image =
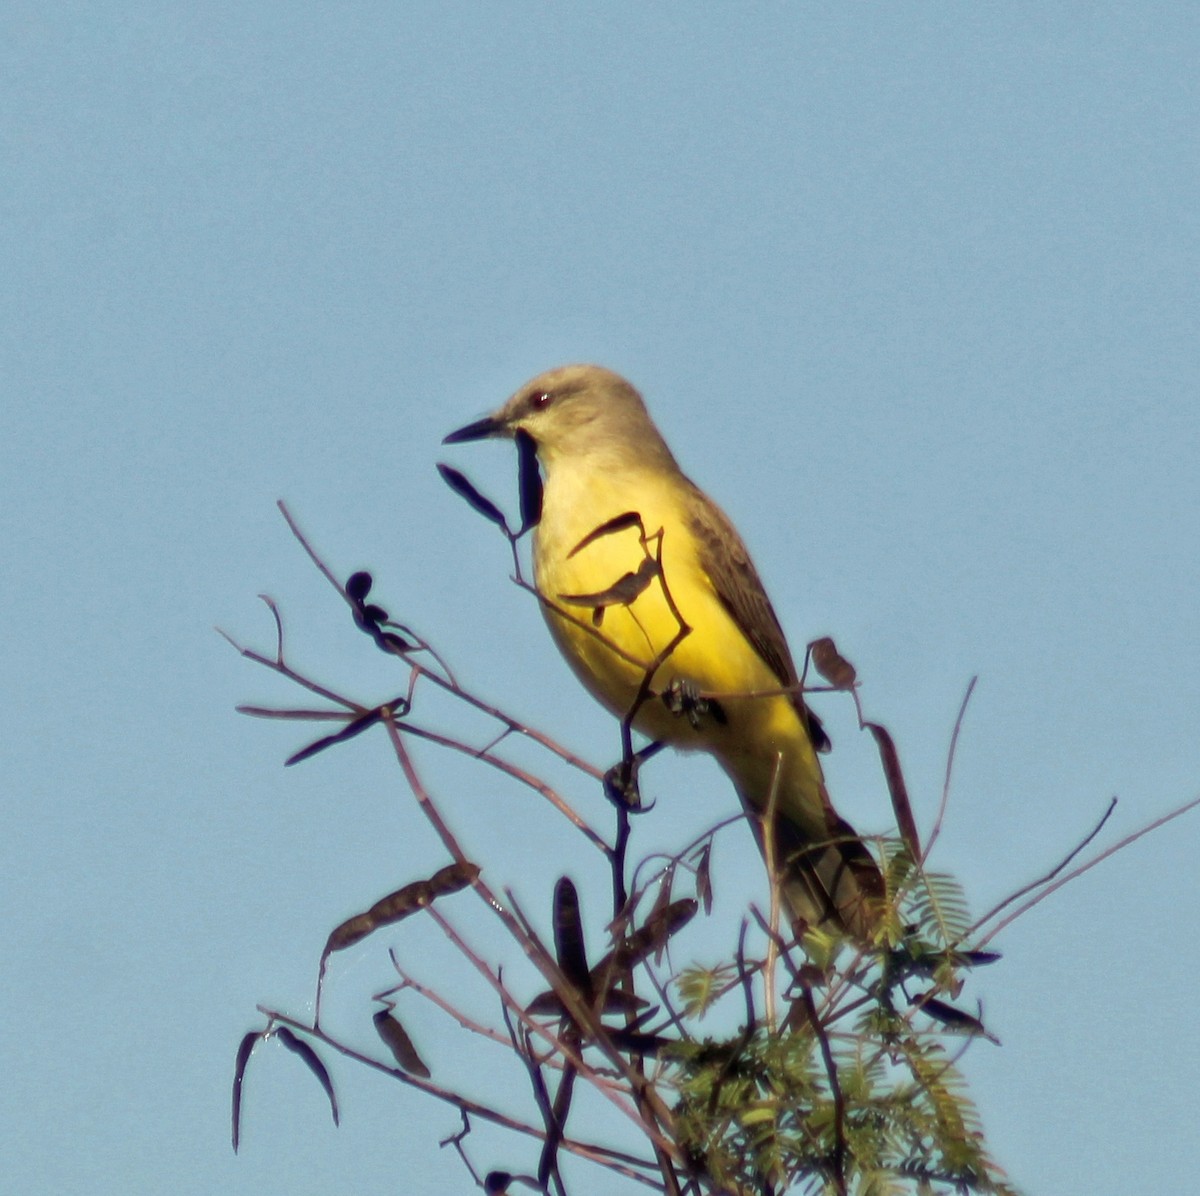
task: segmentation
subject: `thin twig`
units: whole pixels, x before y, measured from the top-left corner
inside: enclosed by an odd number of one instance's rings
[[[935,843],[940,834],[948,803],[953,769],[958,740],[968,704],[978,680],[978,676],[972,676],[960,705],[954,725],[947,757],[944,781],[940,802],[935,821],[928,838],[920,862],[923,867],[930,854]]]
[[[428,642],[421,640],[417,647],[431,655],[445,672],[444,676],[412,659],[405,653],[399,653],[416,673],[428,679],[466,703],[500,721],[511,731],[527,736],[571,765],[600,780],[602,772],[545,735],[518,722],[494,707],[462,689],[448,665]],[[312,562],[348,605],[353,606],[343,586],[323,560],[298,524],[285,503],[281,499],[277,505],[294,536]],[[562,612],[564,617],[573,618],[568,612]]]
[[[458,1132],[440,1140],[438,1144],[442,1149],[449,1145],[453,1145],[461,1160],[467,1169],[477,1187],[482,1187],[482,1183],[478,1174],[466,1154],[463,1144],[464,1139],[471,1133],[471,1126],[468,1113],[464,1110],[460,1110],[462,1127]]]
[[[277,636],[277,649],[276,658],[278,663],[282,664],[284,660],[284,633],[281,615],[278,605],[272,597],[264,593],[259,593],[259,597],[268,607],[275,621]]]
[[[585,1077],[590,1079],[593,1071],[578,1052],[572,1050],[567,1043],[530,1017],[484,962],[468,945],[456,929],[434,905],[427,907],[430,915],[460,952],[487,981],[508,1008],[526,1028],[547,1042],[550,1047],[562,1053]],[[670,1149],[670,1144],[655,1127],[648,1125],[637,1110],[620,1100],[617,1094],[606,1086],[597,1084],[597,1088],[612,1104],[633,1121],[654,1143]],[[603,1046],[606,1035],[598,1035],[596,1045]],[[628,1071],[628,1065],[617,1057],[623,1070]],[[529,947],[522,943],[529,955]],[[547,977],[548,981],[553,984],[553,978]]]
[[[456,1108],[515,1132],[540,1140],[544,1139],[544,1131],[539,1127],[519,1120],[463,1095],[378,1060],[343,1043],[323,1030],[276,1010],[260,1005],[256,1008],[272,1022],[288,1026],[324,1044],[347,1058],[400,1081]],[[655,1164],[598,1144],[564,1138],[561,1144],[565,1149],[609,1167],[632,1179],[647,1182],[646,1177],[633,1169],[657,1170]]]
[[[468,705],[502,723],[508,731],[529,738],[568,764],[596,780],[602,780],[604,772],[567,749],[548,736],[511,717],[498,708],[486,702],[414,661],[409,661],[411,667],[418,673]]]
[[[240,655],[281,675],[313,693],[346,708],[356,714],[365,713],[368,708],[353,702],[295,672],[284,662],[272,659],[252,649],[246,648],[221,628],[214,628]]]
[[[512,1050],[526,1070],[537,1107],[542,1118],[544,1130],[543,1143],[538,1172],[538,1182],[543,1191],[547,1190],[552,1180],[558,1196],[565,1196],[556,1162],[556,1149],[563,1135],[561,1124],[557,1121],[541,1069],[541,1065],[534,1053],[527,1028],[523,1027],[520,1035],[513,1023],[507,1001],[501,1001],[501,1013],[509,1035]],[[496,977],[502,982],[502,974]]]
[[[769,933],[767,937],[766,956],[763,972],[765,1015],[769,1031],[774,1034],[777,1024],[775,969],[777,959],[781,906],[782,875],[777,854],[776,827],[775,819],[783,760],[783,753],[777,751],[763,823],[763,851],[769,885]]]
[[[1116,807],[1118,798],[1113,796],[1107,808],[1091,831],[1051,870],[1041,877],[1020,888],[1006,897],[981,917],[969,928],[959,941],[966,941],[982,926],[1001,911],[1028,893],[1052,880],[1085,848],[1092,842],[1109,819]]]
[[[400,964],[395,948],[389,948],[389,956],[396,972],[403,982],[371,995],[371,1001],[385,1001],[406,990],[412,990],[451,1017],[463,1029],[502,1045],[507,1044],[507,1038],[496,1030],[473,1020],[434,990],[418,981],[406,972]]]
[[[589,1009],[562,983],[557,964],[533,934],[520,925],[513,916],[500,902],[483,879],[477,875],[471,885],[504,924],[513,938],[549,984],[558,992],[573,1020],[595,1038],[596,1043],[626,1076],[637,1093],[640,1079],[611,1041]],[[463,955],[499,994],[523,1023],[570,1059],[585,1077],[593,1071],[558,1038],[530,1018],[498,981],[484,962],[466,943],[434,904],[426,909]],[[395,721],[386,715],[383,720],[409,786],[421,809],[455,860],[466,862],[465,854],[437,809],[414,766]],[[640,1126],[656,1147],[670,1153],[675,1149],[659,1128],[659,1124],[670,1122],[669,1111],[652,1090],[638,1100],[639,1110],[631,1109],[601,1087],[602,1093]],[[653,1105],[653,1120],[647,1105]]]
[[[1053,882],[1023,904],[1015,911],[1002,920],[974,945],[976,949],[981,949],[1003,929],[1054,892],[1117,852],[1128,846],[1145,835],[1165,825],[1200,805],[1199,796],[1127,836],[1089,861]]]
[[[846,1196],[847,1192],[845,1169],[847,1146],[845,1121],[846,1115],[846,1104],[830,1042],[829,1033],[818,1017],[811,989],[808,985],[800,985],[800,999],[804,1005],[809,1023],[817,1039],[826,1071],[834,1106],[834,1127],[833,1176],[838,1196]]]
[[[397,724],[399,731],[460,752],[483,762],[534,790],[552,805],[578,829],[596,847],[606,855],[610,852],[608,845],[583,817],[576,812],[555,789],[520,767],[488,751],[477,749],[449,737],[406,721],[401,725]]]

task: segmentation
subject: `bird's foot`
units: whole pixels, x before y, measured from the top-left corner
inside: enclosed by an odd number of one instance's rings
[[[675,678],[661,694],[661,699],[669,711],[678,717],[686,717],[693,729],[699,729],[702,720],[710,717],[720,725],[725,725],[727,720],[723,707],[716,699],[702,697],[698,688],[693,682],[680,678]]]
[[[631,812],[642,812],[643,808],[638,779],[638,774],[641,761],[637,755],[630,759],[623,760],[612,766],[604,775],[603,784],[606,797],[616,806]]]

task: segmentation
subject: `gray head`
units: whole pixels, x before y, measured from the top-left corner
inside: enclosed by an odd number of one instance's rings
[[[675,469],[675,463],[653,423],[637,390],[621,376],[601,366],[577,363],[548,370],[524,384],[495,414],[451,433],[443,442],[450,443],[500,436],[514,436],[521,430],[533,439],[544,467],[551,470],[557,462],[582,455],[619,456],[624,463],[639,462],[666,464]]]

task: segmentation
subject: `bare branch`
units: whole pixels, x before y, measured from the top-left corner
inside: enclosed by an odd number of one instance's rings
[[[1176,819],[1200,805],[1200,797],[1197,797],[1137,830],[1072,871],[1051,883],[994,926],[984,937],[973,945],[977,948],[982,948],[1003,929],[1058,889],[1144,836]]]
[[[952,775],[958,740],[968,704],[979,678],[975,675],[969,682],[956,717],[947,756],[945,775],[939,808],[921,860],[922,866],[927,859],[939,835],[948,803]]]
[[[1113,796],[1106,809],[1094,827],[1059,863],[1043,876],[1023,886],[1005,898],[976,921],[968,930],[965,939],[969,939],[976,931],[997,914],[1026,894],[1054,879],[1084,848],[1094,840],[1115,810],[1118,798]]]

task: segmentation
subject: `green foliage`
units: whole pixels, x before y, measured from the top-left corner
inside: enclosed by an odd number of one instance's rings
[[[813,1030],[797,1029],[775,1035],[764,1030],[725,1041],[707,1040],[681,1051],[664,1081],[676,1090],[675,1118],[679,1143],[720,1192],[835,1191],[840,1158],[848,1192],[868,1193],[939,1191],[1010,1193],[1014,1191],[988,1156],[975,1110],[965,1093],[962,1078],[940,1045],[904,1030],[888,1045],[874,1035],[846,1036],[832,1047],[841,1101],[841,1113]]]
[[[687,1017],[700,1018],[705,1014],[736,980],[737,971],[732,963],[711,968],[692,967],[681,970],[676,980],[676,986],[683,1005],[683,1012]]]
[[[886,844],[885,871],[895,908],[880,930],[880,947],[866,952],[826,935],[808,935],[799,967],[784,952],[780,961],[793,972],[778,1013],[785,1014],[778,1029],[754,1007],[747,1011],[750,1025],[731,1036],[683,1042],[662,1057],[661,1087],[672,1092],[675,1136],[709,1191],[725,1193],[855,1193],[861,1196],[907,1193],[1015,1193],[988,1153],[980,1123],[951,1052],[986,1031],[978,1020],[948,1004],[961,987],[963,967],[974,960],[958,942],[970,924],[965,902],[952,877],[922,871],[899,844]],[[745,991],[742,981],[755,965],[684,969],[675,982],[688,1017],[709,1012],[725,993]]]

